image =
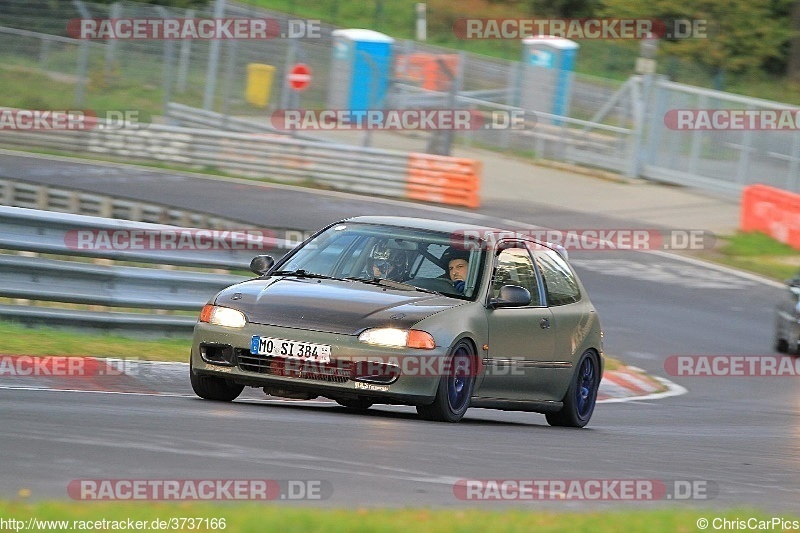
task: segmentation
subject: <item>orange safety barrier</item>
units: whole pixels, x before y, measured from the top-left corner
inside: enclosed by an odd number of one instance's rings
[[[411,53],[413,54],[402,54],[397,57],[395,72],[395,77],[403,81],[419,84],[419,87],[427,90],[446,91],[450,89],[451,79],[442,69],[441,61],[451,73],[453,77],[457,76],[460,57],[456,54]]]
[[[800,249],[800,195],[780,189],[760,184],[744,187],[741,206],[741,217],[740,226],[742,231],[759,231],[767,234],[779,241],[789,245],[796,249]]]
[[[480,204],[480,175],[482,167],[481,162],[471,159],[416,153],[411,153],[408,158],[406,196],[410,199],[464,206],[471,208],[478,208]]]

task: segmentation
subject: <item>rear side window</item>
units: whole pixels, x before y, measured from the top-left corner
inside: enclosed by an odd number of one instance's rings
[[[545,251],[538,251],[536,254],[536,260],[542,274],[547,300],[549,306],[556,306],[565,305],[577,302],[581,299],[580,289],[576,280],[570,268],[564,260],[555,252],[549,250]]]

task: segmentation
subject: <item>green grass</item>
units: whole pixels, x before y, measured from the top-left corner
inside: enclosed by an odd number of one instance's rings
[[[74,109],[75,82],[55,79],[43,73],[11,65],[0,65],[0,94],[6,95],[0,104],[9,107],[37,109]],[[99,112],[115,109],[132,109],[144,111],[150,114],[162,114],[162,92],[160,87],[147,86],[131,82],[107,88],[101,91],[89,90],[86,95],[84,108]]]
[[[783,281],[792,277],[800,270],[800,251],[778,241],[769,236],[759,232],[739,232],[732,236],[725,238],[721,247],[717,250],[701,254],[701,257],[740,269],[763,275],[776,280]]]
[[[615,533],[619,531],[641,531],[654,532],[699,531],[696,525],[699,518],[738,520],[751,518],[768,521],[773,517],[763,512],[748,510],[706,511],[685,509],[588,512],[584,513],[524,510],[520,509],[490,510],[374,509],[359,508],[343,509],[293,508],[259,504],[181,503],[176,504],[141,502],[113,503],[104,502],[86,503],[0,501],[0,518],[26,520],[32,517],[42,520],[69,520],[72,527],[72,520],[140,520],[150,523],[155,519],[163,520],[189,518],[225,519],[225,528],[216,530],[241,533],[278,531],[286,533],[303,532],[329,532],[333,533],[368,532],[404,533],[410,530],[424,532],[459,532],[490,531],[499,533],[512,532],[577,532]],[[792,519],[781,514],[784,521]],[[215,531],[204,527],[200,531]]]
[[[116,335],[92,334],[73,330],[42,327],[28,327],[18,324],[0,321],[0,353],[11,355],[24,355],[41,356],[48,355],[71,356],[89,356],[164,361],[187,362],[191,344],[190,338],[143,339]]]

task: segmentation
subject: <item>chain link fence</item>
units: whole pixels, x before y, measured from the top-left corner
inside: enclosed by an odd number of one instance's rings
[[[399,144],[397,133],[367,132],[302,132],[309,136],[361,144],[446,154],[453,144],[514,151],[522,155],[571,162],[647,178],[724,191],[737,191],[747,183],[762,182],[797,192],[800,143],[797,132],[731,131],[677,131],[664,127],[664,114],[675,108],[724,108],[763,109],[782,105],[634,75],[626,83],[572,73],[564,113],[555,114],[539,105],[539,91],[552,91],[551,81],[531,76],[524,61],[511,61],[455,51],[423,43],[397,40],[391,49],[394,61],[385,98],[371,103],[374,108],[411,109],[462,108],[485,113],[488,118],[495,111],[524,113],[527,128],[520,131],[487,129],[456,132],[410,131]],[[169,101],[269,125],[273,112],[283,109],[323,109],[330,106],[330,92],[335,84],[333,26],[320,23],[317,34],[308,37],[259,40],[76,40],[65,37],[67,21],[77,18],[206,18],[219,16],[212,3],[204,9],[188,10],[125,2],[110,4],[0,0],[4,13],[0,36],[0,64],[8,73],[45,73],[52,81],[74,84],[72,103],[76,108],[101,108],[110,104],[107,94],[123,95],[132,108],[157,102],[155,113],[166,115]],[[268,106],[257,109],[246,102],[247,68],[252,62],[275,67]],[[222,18],[256,17],[274,19],[284,32],[297,17],[227,2]],[[28,94],[5,94],[1,105],[25,108],[53,108],[46,91],[32,91]],[[313,81],[304,91],[289,89],[286,76],[292,65],[303,62],[311,68]]]

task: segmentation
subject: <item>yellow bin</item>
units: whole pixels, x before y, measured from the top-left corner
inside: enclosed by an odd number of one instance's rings
[[[264,108],[268,105],[274,75],[275,67],[271,65],[252,63],[248,63],[247,69],[246,101],[256,107]]]

